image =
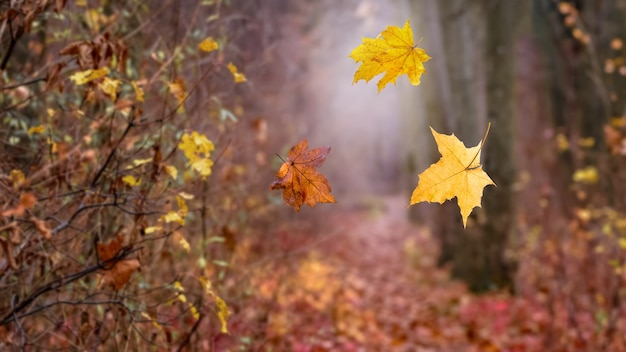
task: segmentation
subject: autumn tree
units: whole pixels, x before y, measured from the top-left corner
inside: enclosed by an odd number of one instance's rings
[[[228,333],[228,317],[232,308],[222,294],[230,288],[222,284],[229,270],[237,233],[264,207],[261,195],[249,188],[257,183],[266,163],[266,136],[261,136],[263,97],[269,88],[252,89],[250,81],[272,72],[269,59],[258,60],[270,41],[269,30],[257,30],[267,11],[281,12],[281,2],[167,1],[162,3],[66,1],[4,2],[0,2],[1,61],[0,134],[2,205],[0,216],[0,338],[3,349],[39,349],[45,346],[80,349],[116,349],[184,348],[197,338],[209,343]],[[234,139],[235,133],[249,138]],[[196,334],[202,324],[203,335]],[[247,112],[253,106],[258,113]]]

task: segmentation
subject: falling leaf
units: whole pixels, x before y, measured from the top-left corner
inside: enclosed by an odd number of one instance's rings
[[[214,144],[205,136],[195,131],[190,134],[185,132],[182,136],[178,147],[184,154],[189,161],[191,168],[199,173],[204,178],[208,177],[211,173],[211,169],[213,162],[210,158],[210,154],[215,148]]]
[[[410,205],[425,201],[442,203],[456,197],[460,209],[464,227],[466,227],[467,219],[474,207],[480,207],[484,187],[495,184],[483,170],[480,161],[481,150],[489,130],[489,125],[485,137],[477,146],[468,149],[454,134],[446,135],[438,133],[431,127],[431,131],[438,146],[438,150],[442,156],[439,161],[431,166],[419,175],[419,182],[411,197]]]
[[[231,62],[229,62],[229,64],[227,66],[229,70],[232,74],[234,78],[235,83],[239,83],[246,82],[246,78],[244,74],[239,72],[238,71],[237,67]]]
[[[44,125],[40,125],[38,126],[34,126],[29,128],[27,132],[28,135],[37,134],[43,134],[45,131],[45,127]]]
[[[138,83],[134,81],[132,81],[131,84],[134,90],[136,98],[137,101],[142,102],[144,101],[144,90],[136,84]]]
[[[325,160],[331,149],[330,147],[320,147],[312,150],[308,150],[308,142],[305,138],[296,145],[292,147],[289,153],[288,160],[283,163],[276,176],[277,180],[272,183],[271,190],[277,190],[282,189],[284,201],[298,212],[303,204],[307,204],[311,207],[314,207],[316,203],[337,203],[334,197],[331,193],[331,188],[325,176],[316,170]]]
[[[217,41],[212,37],[207,37],[209,38],[204,39],[198,46],[200,50],[207,52],[210,52],[218,49],[219,45]]]
[[[115,79],[111,79],[107,77],[104,77],[104,80],[98,85],[100,89],[104,93],[109,95],[112,101],[115,102],[117,98],[117,90],[118,86],[122,83],[120,81]]]
[[[97,79],[105,77],[109,72],[109,70],[106,66],[97,70],[89,69],[75,73],[69,77],[72,80],[78,85],[82,85]]]
[[[426,71],[423,63],[430,59],[425,50],[420,48],[415,44],[409,20],[408,19],[402,28],[395,26],[389,26],[376,38],[362,38],[363,43],[357,47],[351,52],[350,57],[361,64],[355,73],[353,84],[363,79],[368,82],[373,78],[382,73],[386,73],[377,83],[379,93],[390,82],[395,84],[397,77],[403,74],[407,74],[412,85],[416,86],[420,84],[421,75]]]
[[[141,184],[141,179],[137,179],[132,175],[127,175],[123,177],[122,176],[122,181],[126,184],[132,187],[135,186],[137,186]]]

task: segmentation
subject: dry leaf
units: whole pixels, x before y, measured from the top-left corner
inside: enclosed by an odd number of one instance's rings
[[[140,268],[140,262],[136,259],[122,259],[112,263],[108,263],[103,266],[104,270],[100,270],[100,274],[102,275],[101,284],[109,285],[116,291],[122,288],[130,279],[133,272]],[[99,243],[97,245],[97,251],[101,262],[106,262],[114,258],[121,251],[123,239],[121,235],[118,234],[118,236],[107,244]]]
[[[276,190],[282,189],[284,201],[298,212],[304,203],[314,208],[316,203],[337,203],[334,197],[331,193],[331,188],[325,176],[316,170],[325,160],[331,149],[330,147],[320,147],[312,150],[308,150],[308,142],[305,138],[290,150],[288,160],[283,163],[276,176],[277,180],[271,184],[271,189]]]
[[[373,78],[382,73],[386,73],[377,84],[379,93],[390,82],[395,84],[397,77],[403,74],[407,74],[411,84],[415,86],[419,85],[421,76],[426,71],[423,63],[430,59],[426,52],[415,44],[409,19],[402,28],[395,26],[389,26],[376,38],[362,38],[363,43],[357,47],[351,52],[350,57],[361,64],[355,73],[353,84],[362,79],[368,82]]]
[[[411,197],[410,205],[425,201],[442,203],[456,196],[465,228],[467,219],[474,207],[480,207],[483,189],[486,185],[496,185],[483,170],[480,161],[481,149],[490,127],[482,140],[476,147],[468,148],[453,134],[449,135],[438,134],[431,126],[431,130],[442,156],[440,160],[419,175],[419,182]]]
[[[37,230],[45,239],[50,240],[52,235],[51,229],[49,227],[45,221],[43,220],[38,219],[34,217],[30,217],[30,221],[32,221],[35,226]]]

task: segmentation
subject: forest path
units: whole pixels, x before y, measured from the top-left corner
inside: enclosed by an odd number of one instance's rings
[[[449,278],[448,271],[436,266],[437,243],[427,232],[411,224],[406,217],[407,198],[403,196],[372,197],[350,204],[316,207],[313,222],[306,221],[299,226],[284,227],[276,237],[275,246],[284,252],[276,257],[277,261],[264,268],[265,276],[258,277],[259,291],[268,301],[266,336],[268,345],[277,346],[279,350],[304,352],[323,351],[468,351],[497,350],[510,319],[518,312],[509,296],[494,295],[479,297],[469,294],[464,285]]]

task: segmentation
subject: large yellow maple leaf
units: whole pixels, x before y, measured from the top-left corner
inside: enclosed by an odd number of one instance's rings
[[[464,228],[466,227],[467,219],[474,208],[481,206],[481,200],[484,187],[495,184],[483,169],[480,160],[481,149],[488,133],[489,127],[482,141],[476,147],[468,148],[454,135],[446,135],[438,133],[431,127],[432,133],[438,146],[438,150],[442,156],[438,162],[432,165],[419,175],[419,181],[411,197],[410,205],[425,201],[442,203],[456,197],[463,221]]]
[[[355,48],[351,53],[350,57],[361,64],[355,73],[353,84],[362,79],[368,82],[376,76],[384,72],[386,73],[377,83],[379,93],[390,82],[395,84],[397,77],[403,74],[407,74],[412,85],[416,86],[420,84],[421,75],[426,71],[423,63],[430,59],[425,50],[415,45],[409,19],[402,28],[395,26],[389,26],[376,38],[362,38],[363,43]]]

